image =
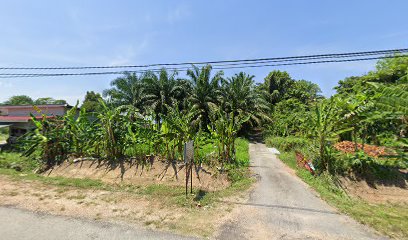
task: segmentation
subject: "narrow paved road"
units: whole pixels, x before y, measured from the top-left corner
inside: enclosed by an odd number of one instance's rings
[[[295,176],[291,174],[287,167],[276,156],[272,154],[264,144],[256,143],[250,143],[250,151],[251,165],[253,170],[258,176],[260,180],[251,194],[249,201],[245,203],[237,203],[238,207],[234,209],[232,220],[222,228],[218,237],[220,239],[361,239],[385,239],[374,234],[371,230],[348,217],[340,214],[322,200],[313,194],[306,184]]]
[[[144,229],[142,228],[127,227],[120,225],[108,223],[104,223],[49,215],[30,212],[28,211],[10,208],[0,207],[0,239],[5,240],[78,240],[103,239],[109,240],[120,239],[136,239],[140,240],[147,239],[192,239],[190,238],[185,238],[181,236],[169,233]]]

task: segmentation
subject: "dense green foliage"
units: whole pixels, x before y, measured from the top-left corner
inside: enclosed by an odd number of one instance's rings
[[[399,169],[408,167],[407,115],[408,111],[408,57],[380,59],[375,70],[361,76],[355,76],[339,81],[335,94],[329,98],[322,98],[319,86],[306,80],[294,80],[287,72],[271,71],[261,84],[255,84],[253,76],[242,72],[226,78],[222,71],[214,73],[210,65],[200,68],[193,66],[187,73],[187,79],[179,78],[177,73],[163,69],[158,72],[147,72],[143,74],[127,73],[111,82],[111,88],[104,91],[102,95],[88,91],[80,111],[76,106],[65,115],[54,119],[32,119],[37,128],[21,138],[21,146],[25,156],[37,156],[40,162],[20,157],[13,153],[0,153],[0,172],[12,169],[31,171],[41,166],[51,166],[72,157],[92,157],[115,162],[129,160],[146,163],[155,158],[172,163],[183,161],[183,145],[193,139],[195,163],[214,166],[222,172],[226,171],[234,189],[245,189],[250,183],[247,166],[249,166],[248,141],[239,137],[255,129],[262,128],[267,145],[275,147],[282,151],[280,158],[297,172],[300,177],[318,191],[325,200],[364,223],[368,223],[383,232],[396,237],[406,236],[406,210],[397,205],[369,205],[362,201],[351,198],[337,185],[338,174],[392,180],[399,174]],[[183,190],[159,186],[150,186],[143,191],[148,194],[156,194],[161,198],[170,196],[178,199]],[[296,167],[295,151],[301,152],[305,157],[313,162],[318,174],[314,176],[304,169]],[[358,148],[358,144],[385,146],[392,155],[373,157]],[[6,104],[49,104],[56,100],[48,98],[33,100],[26,96],[13,96]],[[333,145],[344,140],[352,141],[355,146],[354,153],[344,153],[335,149]],[[80,183],[50,177],[49,181],[67,185]],[[100,182],[89,182],[89,186],[100,186]],[[212,197],[205,195],[202,201],[210,201]]]
[[[10,152],[0,152],[0,168],[9,169],[13,169],[17,171],[32,171],[39,167],[39,165],[37,161],[21,156],[21,154]]]
[[[50,97],[45,97],[43,98],[39,98],[34,101],[34,105],[38,105],[53,104],[66,104],[68,103],[64,100],[57,100]]]
[[[347,156],[334,150],[333,146],[336,142],[346,140],[352,141],[356,144],[368,144],[385,146],[396,153],[391,158],[397,167],[406,166],[408,142],[406,137],[407,131],[408,79],[408,58],[403,57],[380,60],[375,71],[370,72],[364,76],[347,78],[339,82],[339,86],[334,89],[338,92],[327,100],[318,95],[319,91],[318,87],[304,81],[292,80],[288,74],[280,72],[273,72],[266,78],[262,88],[269,89],[268,95],[272,110],[271,118],[272,122],[266,129],[267,143],[284,151],[297,150],[303,152],[311,158],[320,171],[327,171],[331,173],[345,172],[351,169],[360,173],[366,173],[378,169],[379,165],[363,152],[358,151],[352,156]]]
[[[6,141],[9,135],[9,129],[7,128],[0,128],[0,142],[2,141]]]
[[[33,104],[34,102],[32,98],[28,96],[24,95],[20,95],[16,96],[13,96],[8,99],[8,100],[3,103],[3,105],[24,105]]]
[[[320,172],[327,171],[331,173],[344,172],[354,168],[363,173],[370,168],[371,159],[357,152],[354,157],[345,156],[333,149],[334,143],[345,140],[352,141],[356,144],[369,144],[386,146],[396,153],[393,157],[398,166],[403,166],[407,158],[407,89],[408,79],[407,74],[408,58],[400,57],[380,60],[375,71],[370,72],[363,76],[347,78],[339,82],[335,95],[327,99],[321,96],[319,86],[306,80],[294,80],[287,72],[273,71],[266,76],[263,83],[255,84],[254,77],[242,72],[226,78],[222,71],[214,72],[210,65],[199,68],[193,65],[187,72],[187,79],[179,78],[177,72],[170,72],[163,68],[157,72],[146,72],[142,74],[127,73],[111,82],[111,88],[103,92],[104,99],[98,93],[88,92],[80,112],[75,108],[66,115],[55,120],[33,120],[37,126],[36,130],[25,135],[25,151],[27,155],[38,153],[47,165],[59,162],[71,155],[78,157],[90,156],[112,160],[135,158],[144,161],[153,156],[157,156],[168,161],[182,161],[183,143],[193,139],[196,144],[196,156],[199,161],[215,162],[221,165],[221,170],[231,164],[240,165],[236,155],[236,140],[238,136],[247,133],[254,128],[263,127],[265,135],[271,138],[266,142],[283,150],[299,149],[312,159]],[[36,103],[27,96],[14,96],[10,101]],[[45,98],[36,101],[48,103],[53,99]]]
[[[102,96],[98,93],[96,93],[93,91],[87,91],[83,102],[81,106],[81,108],[85,108],[87,112],[97,112],[101,110],[101,106],[100,101],[102,100]]]
[[[272,106],[271,123],[265,130],[266,144],[278,148],[281,152],[279,158],[289,166],[294,169],[299,177],[317,191],[324,200],[363,223],[368,224],[383,233],[396,238],[403,238],[407,236],[407,226],[404,220],[408,215],[405,204],[374,204],[350,196],[342,188],[339,183],[340,175],[360,179],[364,179],[368,182],[382,184],[405,182],[407,178],[399,170],[408,168],[407,114],[408,96],[408,57],[379,60],[376,70],[359,77],[350,77],[340,81],[336,89],[337,93],[328,99],[323,99],[317,95],[318,91],[308,91],[316,96],[304,98],[296,91],[280,91],[279,86],[275,90],[275,95],[281,97],[273,99]],[[313,175],[307,170],[297,165],[295,152],[301,152],[307,159],[312,161],[317,169],[317,175]],[[370,156],[366,151],[362,151],[358,146],[367,146],[368,144],[386,147],[387,151],[394,154],[386,156]],[[345,153],[334,149],[335,144],[344,140],[351,141],[355,147],[351,153]],[[288,75],[284,75],[287,83]]]
[[[266,144],[277,148],[282,151],[299,150],[307,147],[309,143],[305,138],[296,137],[292,136],[287,136],[289,137],[270,137],[266,139]]]
[[[176,72],[170,73],[164,68],[159,73],[149,72],[138,75],[129,73],[112,81],[111,88],[104,91],[105,101],[100,95],[93,92],[87,92],[84,103],[79,111],[77,106],[68,111],[66,115],[53,119],[46,118],[38,119],[33,118],[36,129],[26,134],[20,141],[25,156],[37,156],[45,166],[51,166],[71,157],[92,157],[114,161],[121,161],[130,159],[145,163],[156,157],[169,162],[183,161],[184,144],[193,139],[195,143],[195,156],[197,163],[204,163],[219,167],[222,171],[248,165],[249,159],[242,151],[243,145],[247,148],[248,142],[238,139],[239,133],[247,126],[260,126],[264,120],[268,119],[267,112],[269,108],[254,83],[253,77],[241,72],[229,78],[224,78],[222,72],[212,73],[211,65],[200,68],[194,67],[188,71],[188,79],[179,79]]]

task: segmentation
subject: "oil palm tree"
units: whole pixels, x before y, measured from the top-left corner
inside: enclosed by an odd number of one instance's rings
[[[249,75],[243,72],[240,72],[232,77],[222,81],[222,97],[221,104],[225,111],[234,113],[235,116],[241,115],[244,116],[250,116],[250,121],[251,125],[260,125],[263,120],[268,120],[269,118],[267,113],[269,109],[267,101],[263,98],[259,92],[255,90],[254,77],[253,75]]]
[[[265,79],[264,83],[260,85],[260,87],[263,91],[264,95],[264,97],[269,103],[274,105],[275,104],[283,99],[286,93],[290,88],[293,85],[294,81],[287,72],[275,71],[271,71]]]
[[[185,93],[183,86],[184,82],[176,78],[177,72],[169,74],[165,68],[162,68],[158,75],[153,72],[147,72],[143,77],[144,94],[145,94],[144,98],[146,105],[150,107],[153,111],[156,117],[156,122],[160,125],[161,115],[166,116],[169,108],[179,107],[179,102],[182,102],[182,98]]]
[[[142,111],[144,109],[143,104],[144,95],[143,86],[141,79],[137,74],[133,73],[125,73],[124,76],[117,78],[111,82],[112,88],[103,91],[103,97],[108,97],[111,102],[114,106],[130,105]]]
[[[203,126],[208,125],[209,121],[210,121],[209,116],[211,108],[217,104],[220,91],[220,83],[223,78],[223,72],[221,71],[215,73],[214,76],[211,76],[212,67],[209,65],[202,67],[201,69],[193,65],[193,69],[188,69],[187,74],[191,81],[192,86],[191,93],[189,98],[189,102],[190,106],[193,110],[197,112],[196,120]]]

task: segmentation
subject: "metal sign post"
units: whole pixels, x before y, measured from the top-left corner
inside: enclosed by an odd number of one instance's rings
[[[184,160],[186,171],[186,198],[188,194],[188,183],[190,178],[190,193],[192,193],[192,182],[193,176],[192,178],[193,173],[193,169],[194,153],[194,143],[193,141],[189,141],[184,144]]]

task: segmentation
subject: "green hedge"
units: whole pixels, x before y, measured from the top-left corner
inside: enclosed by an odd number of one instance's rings
[[[310,144],[308,140],[303,138],[302,138],[290,136],[286,137],[268,137],[266,140],[266,145],[269,147],[274,147],[283,152],[301,149],[308,147]]]

